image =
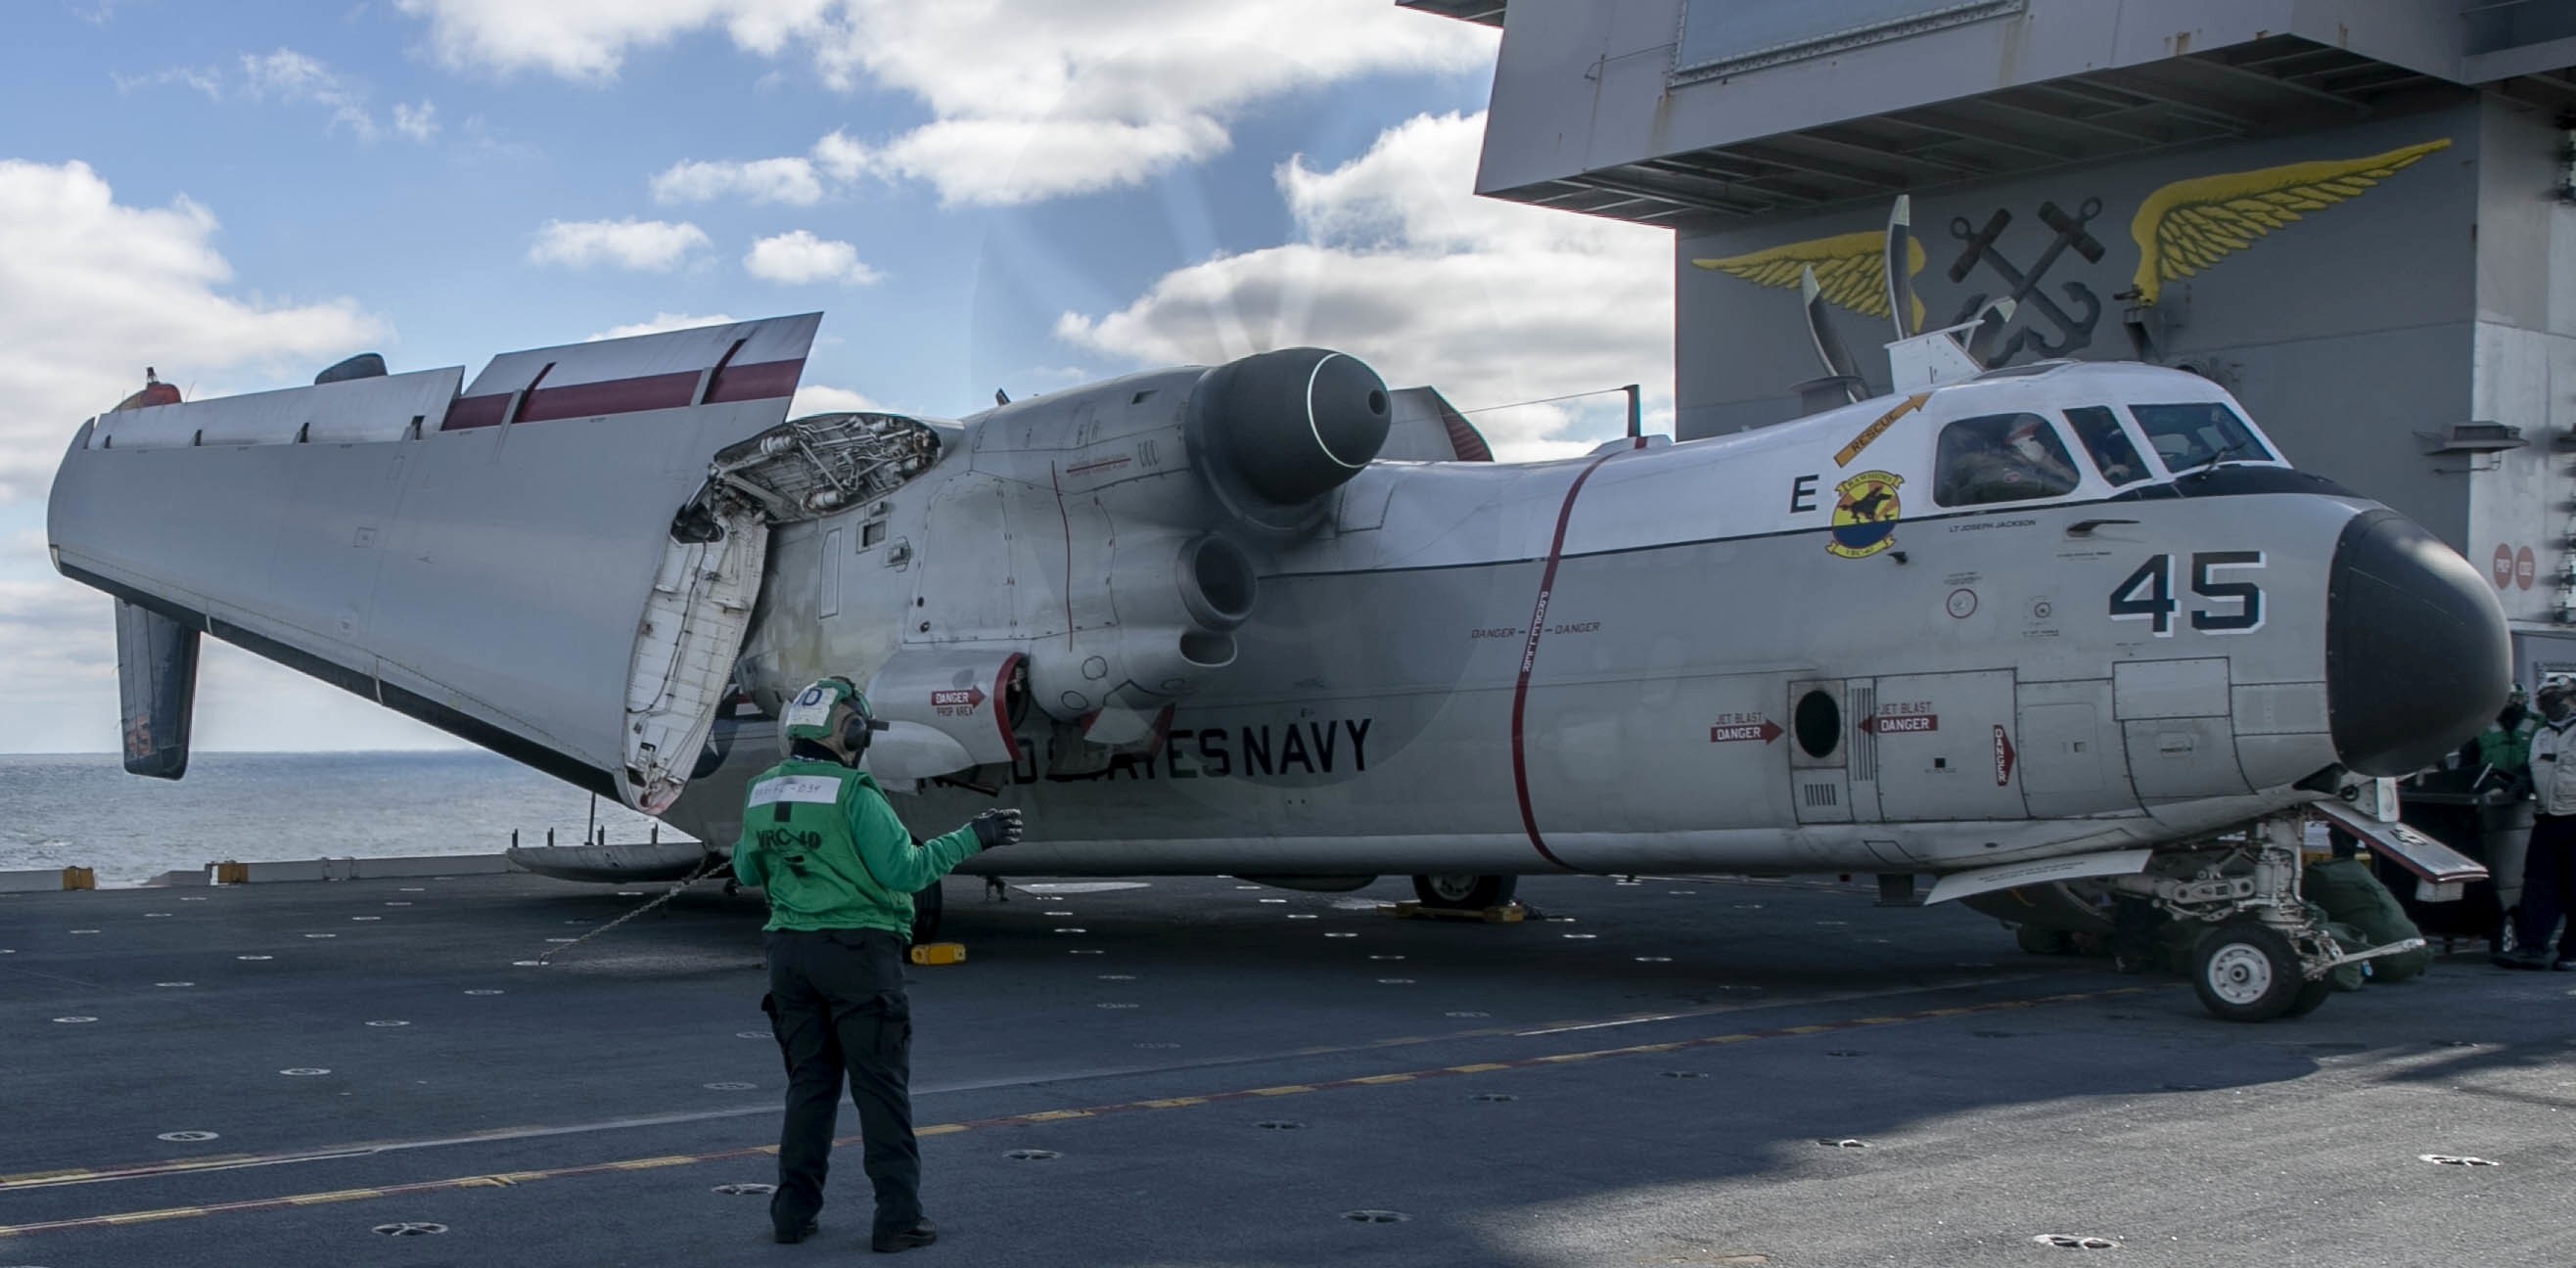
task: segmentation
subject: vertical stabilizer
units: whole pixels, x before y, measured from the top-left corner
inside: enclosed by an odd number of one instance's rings
[[[198,659],[199,631],[158,613],[119,599],[115,603],[124,766],[129,773],[171,780],[182,778],[188,765],[193,701]]]

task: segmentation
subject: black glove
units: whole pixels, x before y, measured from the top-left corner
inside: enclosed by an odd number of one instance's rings
[[[1019,809],[993,809],[981,813],[969,823],[977,835],[980,849],[986,850],[1019,843],[1023,832],[1022,813]]]

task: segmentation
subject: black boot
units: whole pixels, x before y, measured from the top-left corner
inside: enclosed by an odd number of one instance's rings
[[[876,1232],[872,1238],[872,1249],[877,1252],[894,1252],[931,1245],[937,1240],[937,1228],[931,1220],[923,1217],[908,1229]]]

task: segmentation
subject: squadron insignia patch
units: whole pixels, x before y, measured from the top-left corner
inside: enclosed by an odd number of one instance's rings
[[[1890,547],[1901,510],[1898,493],[1903,477],[1872,469],[1855,475],[1837,484],[1838,501],[1832,513],[1832,524],[1826,549],[1834,555],[1849,559],[1866,558]]]

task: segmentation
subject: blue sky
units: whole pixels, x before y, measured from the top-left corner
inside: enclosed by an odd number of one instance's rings
[[[1657,406],[1669,399],[1671,251],[1664,233],[1471,198],[1475,153],[1498,33],[1373,1],[943,0],[380,0],[343,4],[169,0],[20,0],[0,56],[0,752],[113,748],[113,649],[105,599],[55,578],[42,555],[43,486],[72,429],[137,385],[148,362],[195,397],[294,385],[347,352],[379,348],[397,370],[483,362],[493,354],[674,320],[824,310],[807,404],[871,403],[936,416],[1167,360],[1210,361],[1285,342],[1321,342],[1372,360],[1393,383],[1432,382],[1466,408],[1645,381]],[[211,748],[332,748],[443,743],[443,737],[223,649],[210,649],[198,736]],[[1618,426],[1610,406],[1479,414],[1507,458],[1558,455]],[[1590,316],[1566,337],[1567,306]]]

